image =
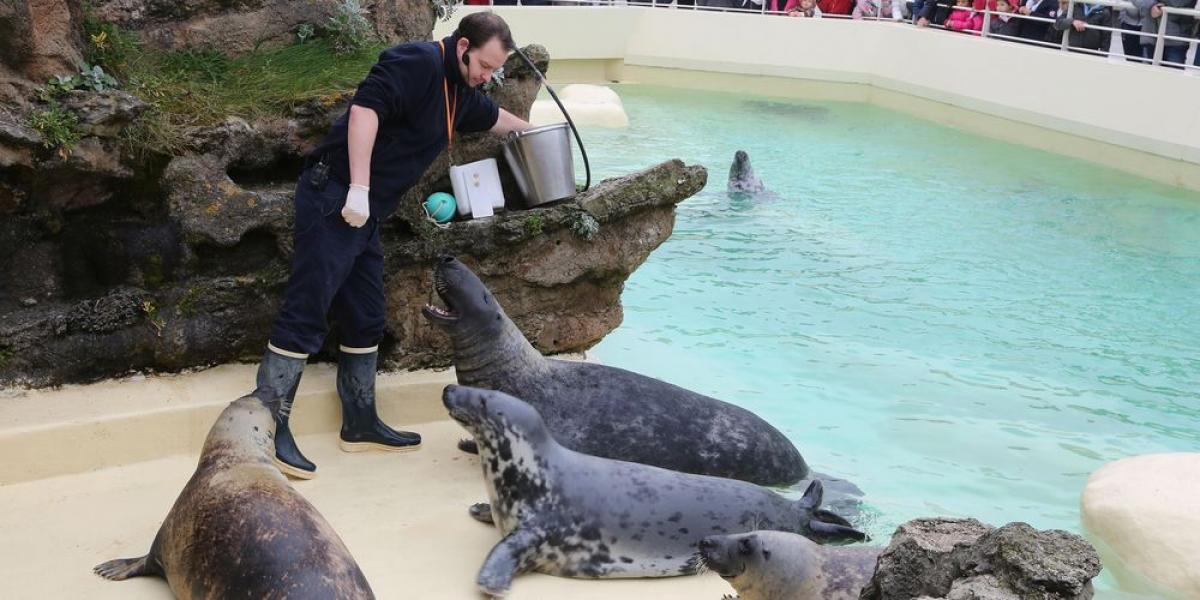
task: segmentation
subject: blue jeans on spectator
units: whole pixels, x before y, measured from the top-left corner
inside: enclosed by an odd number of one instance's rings
[[[1186,63],[1186,55],[1188,48],[1187,44],[1177,46],[1164,46],[1160,65],[1174,68],[1182,68]],[[1149,62],[1153,60],[1155,45],[1142,45],[1143,57]]]

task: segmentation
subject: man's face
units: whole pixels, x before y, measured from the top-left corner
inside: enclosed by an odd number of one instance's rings
[[[491,79],[494,72],[504,64],[507,58],[507,54],[499,38],[493,38],[480,47],[467,49],[469,43],[465,38],[461,38],[458,44],[459,64],[460,72],[469,87],[478,87]],[[468,65],[462,62],[464,54],[468,57]]]

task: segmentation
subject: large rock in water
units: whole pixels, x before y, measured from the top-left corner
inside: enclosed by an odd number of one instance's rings
[[[909,521],[898,528],[887,550],[880,556],[874,576],[861,595],[861,600],[908,600],[914,598],[957,600],[1085,600],[1093,596],[1091,580],[1100,572],[1100,560],[1094,549],[1079,536],[1059,530],[1039,531],[1023,523],[1012,523],[996,529],[973,519],[934,518]]]
[[[1181,598],[1200,598],[1200,453],[1171,453],[1132,457],[1105,465],[1091,475],[1083,491],[1081,503],[1083,523],[1089,535],[1097,542],[1106,563],[1125,589]]]

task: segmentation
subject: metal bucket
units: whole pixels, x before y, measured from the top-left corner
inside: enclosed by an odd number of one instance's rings
[[[568,123],[559,123],[511,133],[502,148],[527,207],[531,207],[576,196],[576,188],[569,128]]]

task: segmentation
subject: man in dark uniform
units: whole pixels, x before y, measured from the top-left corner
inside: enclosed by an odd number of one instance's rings
[[[257,375],[257,395],[282,399],[276,436],[276,463],[284,473],[306,479],[315,476],[316,467],[300,453],[287,423],[306,358],[320,348],[328,331],[327,316],[331,310],[340,326],[337,389],[343,407],[342,450],[379,449],[397,451],[417,449],[422,441],[419,434],[393,430],[378,418],[375,405],[375,381],[378,347],[385,325],[382,249],[379,236],[380,223],[393,213],[402,194],[414,184],[442,150],[453,143],[453,131],[506,133],[529,128],[529,124],[498,107],[478,90],[506,60],[514,44],[507,24],[494,13],[476,13],[463,18],[454,34],[440,41],[403,44],[385,51],[358,88],[351,105],[319,147],[310,156],[296,188],[294,229],[295,251],[288,288]]]

